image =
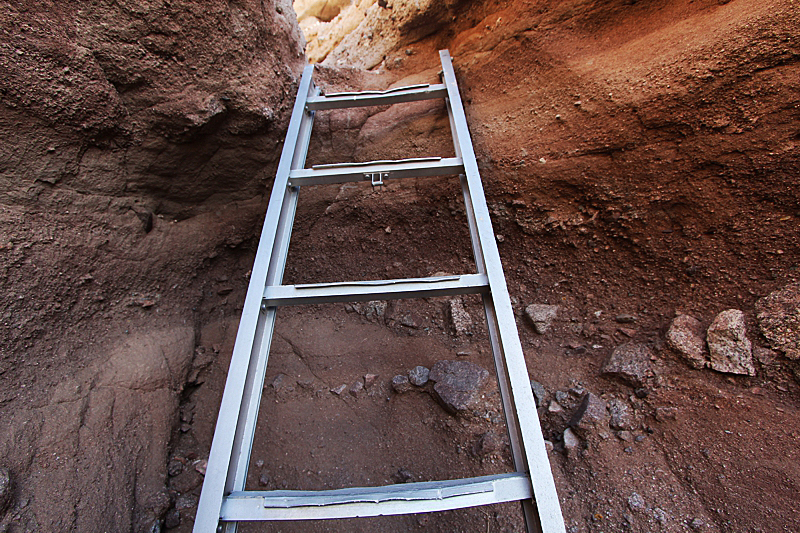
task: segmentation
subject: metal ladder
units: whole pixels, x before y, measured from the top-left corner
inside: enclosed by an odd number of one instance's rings
[[[235,343],[194,525],[194,533],[236,532],[238,522],[345,518],[432,512],[514,501],[521,501],[528,532],[565,533],[565,528],[487,206],[449,51],[440,51],[444,84],[418,85],[389,90],[321,95],[312,80],[313,64],[304,69],[273,187]],[[481,293],[483,301],[516,472],[465,479],[319,491],[276,490],[270,491],[248,491],[245,485],[277,308],[288,305],[431,297]],[[443,175],[460,175],[477,273],[459,276],[298,285],[281,285],[300,186],[367,180],[377,187],[388,179]],[[434,98],[446,98],[456,158],[427,158],[304,167],[316,110],[392,104]]]

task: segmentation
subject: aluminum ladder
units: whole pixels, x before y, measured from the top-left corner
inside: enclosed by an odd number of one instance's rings
[[[238,522],[345,518],[432,512],[514,501],[521,501],[528,532],[565,533],[565,529],[511,304],[449,51],[440,51],[444,84],[418,85],[390,90],[324,94],[312,83],[313,64],[304,70],[275,179],[241,317],[194,524],[194,533],[236,532]],[[482,297],[516,472],[465,479],[319,491],[276,490],[268,491],[244,490],[277,308],[288,305],[431,297],[479,293]],[[477,273],[457,276],[283,286],[282,280],[300,187],[305,185],[368,181],[377,186],[392,178],[460,175]],[[326,165],[304,168],[315,112],[319,110],[390,104],[435,98],[445,98],[457,157]]]

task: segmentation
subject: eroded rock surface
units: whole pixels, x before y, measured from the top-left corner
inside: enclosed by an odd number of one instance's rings
[[[768,340],[773,348],[782,352],[789,358],[795,360],[800,359],[800,283],[794,283],[772,293],[756,302],[757,319],[761,332]]]
[[[755,369],[752,359],[752,345],[746,334],[746,325],[742,311],[735,309],[729,309],[718,314],[708,329],[707,340],[710,356],[710,367],[719,372],[751,375],[755,375]]]

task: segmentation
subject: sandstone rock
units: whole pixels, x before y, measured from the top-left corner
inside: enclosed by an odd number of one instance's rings
[[[551,326],[553,321],[556,317],[560,306],[555,305],[539,304],[532,304],[526,307],[525,312],[532,323],[536,332],[539,334],[543,334],[547,332]]]
[[[667,345],[681,355],[688,364],[694,368],[699,369],[704,368],[708,363],[708,352],[705,345],[702,325],[700,321],[688,315],[678,315],[672,322],[666,336]]]
[[[461,411],[466,411],[477,399],[479,394],[489,375],[488,371],[478,365],[468,361],[458,361],[442,360],[434,364],[430,372],[429,379],[435,383],[433,389],[435,396],[449,413],[455,414]]]
[[[409,371],[408,378],[411,383],[416,386],[422,386],[429,381],[430,370],[423,366],[417,366]]]
[[[0,514],[10,506],[13,496],[11,476],[10,471],[5,468],[0,468]]]
[[[465,335],[470,333],[472,325],[472,321],[471,317],[464,308],[460,298],[454,298],[449,300],[447,308],[447,315],[449,319],[451,328],[454,333],[459,336]]]
[[[796,360],[800,359],[800,282],[789,285],[781,290],[775,291],[757,301],[755,306],[757,313],[757,318],[762,334],[766,337],[773,348],[782,352],[790,359]]]
[[[413,388],[409,381],[408,377],[405,375],[396,375],[392,380],[392,386],[393,390],[397,393],[404,393],[409,391]]]
[[[613,375],[618,377],[635,387],[642,387],[652,375],[650,360],[652,356],[652,351],[647,345],[634,343],[626,343],[616,348],[603,368],[604,373]]]
[[[606,402],[590,392],[585,394],[581,403],[570,421],[570,425],[578,431],[585,431],[602,428],[607,425],[608,417]]]
[[[727,373],[755,375],[755,370],[752,359],[752,346],[746,335],[746,327],[743,312],[734,308],[719,313],[708,329],[707,335],[710,357],[710,365],[714,370]]]
[[[612,429],[623,430],[634,430],[636,427],[636,420],[632,408],[623,400],[614,398],[609,401],[609,406],[610,418],[609,425]]]

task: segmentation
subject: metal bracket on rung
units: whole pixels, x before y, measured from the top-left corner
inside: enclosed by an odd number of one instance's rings
[[[365,178],[370,180],[372,185],[373,189],[376,187],[380,187],[384,186],[384,180],[389,178],[389,172],[376,172],[372,173],[364,173]]]

